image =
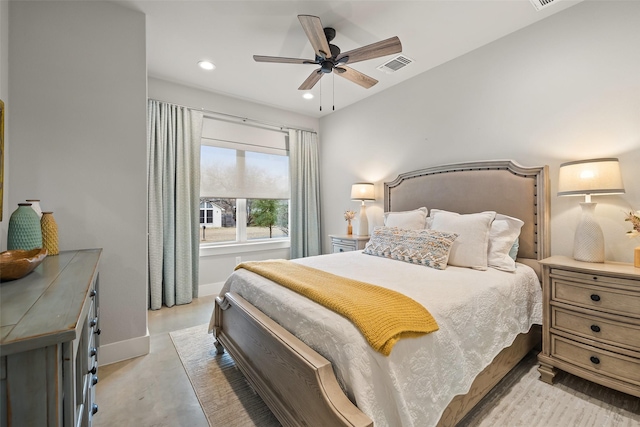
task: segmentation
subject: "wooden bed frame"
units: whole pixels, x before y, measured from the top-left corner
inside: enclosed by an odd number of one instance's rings
[[[215,299],[214,330],[217,351],[227,350],[247,379],[281,423],[286,426],[373,426],[372,421],[347,398],[338,384],[330,361],[320,355],[237,294],[231,292]],[[393,182],[385,183],[384,206],[386,211],[405,211],[424,206],[462,213],[470,213],[491,210],[522,219],[525,223],[521,231],[518,261],[533,267],[540,276],[538,261],[549,255],[549,188],[547,167],[523,167],[511,161],[503,160],[455,164],[433,167],[399,175]],[[511,346],[503,350],[476,378],[467,394],[456,396],[447,407],[439,422],[438,426],[454,426],[530,351],[540,342],[540,329],[534,327],[526,334],[520,334]]]

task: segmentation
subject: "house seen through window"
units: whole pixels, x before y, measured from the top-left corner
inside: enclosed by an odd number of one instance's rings
[[[262,240],[289,238],[289,164],[286,133],[219,120],[209,119],[204,122],[201,148],[200,231],[201,244],[239,243]]]

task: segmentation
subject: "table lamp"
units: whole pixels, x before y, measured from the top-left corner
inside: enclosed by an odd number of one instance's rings
[[[567,162],[560,165],[558,187],[558,196],[585,196],[585,201],[580,204],[582,208],[582,215],[575,232],[574,243],[574,259],[587,262],[604,262],[604,238],[602,230],[594,216],[596,203],[591,202],[591,195],[602,195],[621,194],[625,192],[622,181],[618,160],[614,157]]]
[[[359,221],[357,233],[359,235],[368,235],[368,221],[366,211],[365,201],[375,201],[374,192],[374,185],[371,183],[356,183],[352,185],[351,192],[351,199],[354,200],[361,201],[361,207],[359,217]]]

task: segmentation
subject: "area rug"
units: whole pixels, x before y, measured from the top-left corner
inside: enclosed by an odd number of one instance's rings
[[[575,376],[561,372],[556,376],[557,382],[552,386],[539,380],[535,353],[530,353],[460,422],[459,426],[472,427],[640,427],[640,399],[590,382]],[[248,427],[268,427],[280,425],[261,399],[252,389],[227,353],[216,355],[212,337],[207,332],[207,324],[170,333],[171,337],[205,414],[211,426]]]
[[[599,385],[562,371],[558,372],[553,386],[539,380],[537,353],[531,352],[488,394],[484,397],[459,425],[466,427],[494,427],[499,426],[514,427],[518,426],[529,427],[640,427],[640,399],[636,397]]]
[[[281,425],[262,400],[252,389],[227,352],[221,355],[217,355],[213,343],[213,337],[207,333],[208,325],[205,324],[169,333],[202,408],[210,425],[214,427],[277,427]]]

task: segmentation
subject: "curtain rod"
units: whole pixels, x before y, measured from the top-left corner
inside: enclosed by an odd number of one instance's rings
[[[207,114],[211,118],[217,118],[210,115],[220,116],[230,118],[244,122],[250,122],[250,123],[279,129],[280,130],[289,130],[289,129],[305,131],[317,134],[315,130],[295,127],[266,122],[258,120],[214,111],[201,108],[193,107],[174,103],[160,100],[152,98],[147,98],[154,101],[163,102],[185,108],[202,112],[206,116]]]

